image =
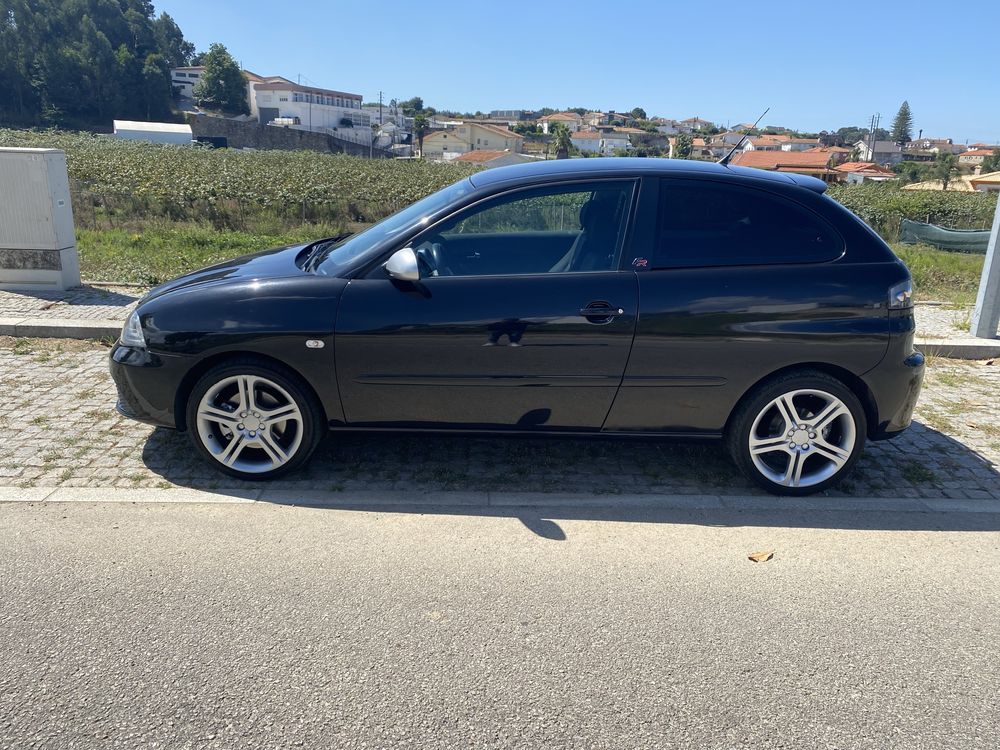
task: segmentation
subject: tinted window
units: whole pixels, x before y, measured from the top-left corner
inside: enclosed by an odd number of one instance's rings
[[[749,265],[828,261],[839,257],[844,249],[841,238],[826,222],[808,209],[769,192],[717,182],[671,179],[663,179],[661,183],[656,254],[651,265],[656,268],[732,265]]]
[[[617,259],[635,184],[631,181],[610,181],[550,187],[514,192],[485,202],[462,212],[418,237],[412,244],[426,276],[508,275],[612,270],[618,267]]]

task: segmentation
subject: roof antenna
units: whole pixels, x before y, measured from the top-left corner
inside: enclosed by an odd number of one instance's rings
[[[749,132],[756,129],[758,124],[769,111],[769,106],[760,116],[751,128],[744,132],[743,136],[735,146],[716,163],[718,163],[727,167],[730,160],[734,154],[747,139]]]

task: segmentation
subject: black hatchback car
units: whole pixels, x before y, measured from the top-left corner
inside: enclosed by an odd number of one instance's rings
[[[885,243],[858,218],[824,194],[825,184],[814,178],[705,163],[656,159],[583,159],[543,162],[479,172],[406,208],[359,234],[263,252],[184,276],[151,291],[128,319],[110,360],[123,415],[188,432],[197,451],[220,470],[241,478],[270,478],[302,466],[329,429],[722,438],[736,464],[751,478],[773,493],[805,494],[825,489],[852,469],[867,439],[891,438],[909,425],[923,375],[923,356],[914,350],[910,274]]]

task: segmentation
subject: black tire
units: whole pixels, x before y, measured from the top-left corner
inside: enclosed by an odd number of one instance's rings
[[[738,468],[751,480],[773,494],[799,496],[814,494],[835,485],[850,473],[863,451],[867,429],[867,421],[864,409],[856,394],[841,381],[825,373],[814,370],[798,370],[778,376],[761,384],[744,397],[732,414],[725,438],[726,448]],[[850,414],[837,409],[839,415],[827,430],[834,431],[831,443],[821,429],[812,435],[819,435],[818,440],[807,439],[800,443],[793,441],[805,437],[809,430],[790,430],[794,435],[779,431],[788,426],[778,405],[765,412],[770,404],[784,395],[803,391],[817,391],[837,398]],[[822,396],[800,393],[791,399],[798,410],[794,417],[810,428],[809,417],[822,415],[809,412],[810,398],[820,405]],[[806,472],[803,466],[808,467],[818,480],[805,486],[790,486],[774,479],[781,471],[782,459],[785,467],[784,481],[797,467],[805,479]],[[751,433],[757,423],[755,440],[767,449],[757,454],[758,463],[773,462],[776,466],[759,468],[750,447]],[[851,446],[847,459],[843,461],[844,448],[849,442]],[[793,466],[795,460],[802,461],[801,465]],[[830,476],[823,476],[827,471],[834,471]]]
[[[240,479],[256,481],[272,479],[297,470],[309,460],[326,432],[326,421],[323,410],[313,392],[298,375],[284,366],[251,356],[242,356],[233,358],[213,367],[201,376],[189,393],[185,409],[187,430],[196,451],[212,466],[223,473]],[[199,406],[207,393],[228,379],[242,377],[263,378],[266,386],[278,386],[272,391],[288,398],[297,408],[302,421],[292,424],[296,434],[294,442],[295,448],[284,463],[275,468],[249,471],[226,465],[206,446],[204,440],[225,441],[216,424],[214,438],[201,434],[199,427]],[[248,453],[271,458],[263,448],[255,448],[247,442]],[[233,421],[238,416],[234,412]],[[260,460],[261,466],[267,462]],[[272,435],[276,434],[272,426]],[[261,431],[262,437],[266,426]]]

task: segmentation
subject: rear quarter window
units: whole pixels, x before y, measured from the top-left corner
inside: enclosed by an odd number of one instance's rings
[[[655,253],[652,268],[662,268],[813,263],[833,260],[843,255],[844,243],[840,235],[828,222],[806,207],[768,191],[719,182],[667,178],[661,179]]]

